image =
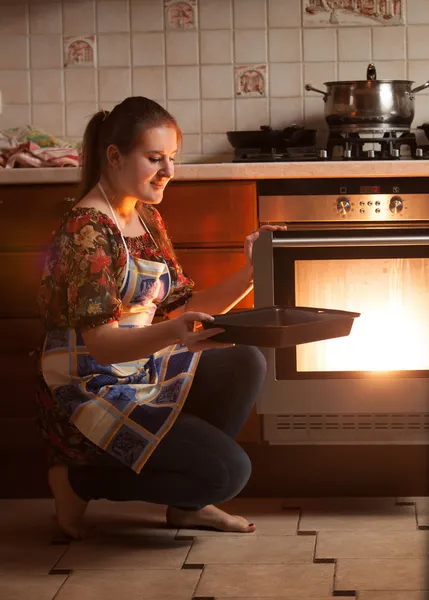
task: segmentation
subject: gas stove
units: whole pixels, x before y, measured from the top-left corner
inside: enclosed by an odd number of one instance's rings
[[[284,162],[329,161],[417,160],[429,159],[429,145],[418,145],[415,133],[410,131],[396,131],[384,132],[376,131],[364,134],[330,131],[324,148],[314,146],[300,147],[291,147],[278,151],[275,147],[269,152],[256,148],[236,148],[233,162]]]

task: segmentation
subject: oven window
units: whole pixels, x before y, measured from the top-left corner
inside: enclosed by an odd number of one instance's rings
[[[362,313],[355,321],[351,333],[348,337],[297,346],[296,350],[297,372],[367,371],[390,371],[429,370],[429,258],[386,258],[382,259],[310,260],[295,260],[295,296],[296,306],[303,306],[347,310]]]

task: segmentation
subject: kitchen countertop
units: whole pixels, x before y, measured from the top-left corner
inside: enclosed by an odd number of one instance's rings
[[[244,163],[182,164],[176,166],[175,180],[227,180],[284,179],[354,177],[420,177],[429,176],[429,160],[399,160],[397,161],[343,161],[276,163]],[[72,183],[79,181],[79,169],[71,167],[67,168],[34,168],[0,169],[0,185],[11,184],[39,184]]]

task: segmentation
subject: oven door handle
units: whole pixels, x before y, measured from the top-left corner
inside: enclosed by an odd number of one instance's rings
[[[399,236],[361,237],[360,236],[352,237],[338,237],[332,238],[328,237],[318,238],[312,238],[308,237],[288,239],[282,238],[272,239],[272,245],[276,248],[316,248],[339,247],[370,246],[422,246],[429,245],[429,236],[415,235],[403,235]]]

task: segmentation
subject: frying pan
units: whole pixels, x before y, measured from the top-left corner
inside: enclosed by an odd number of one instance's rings
[[[240,149],[259,149],[269,151],[273,148],[280,150],[290,147],[306,147],[315,145],[316,137],[316,130],[309,129],[305,129],[303,125],[298,125],[294,124],[282,130],[274,130],[268,126],[261,126],[259,131],[231,131],[227,132],[227,138],[233,148]]]

